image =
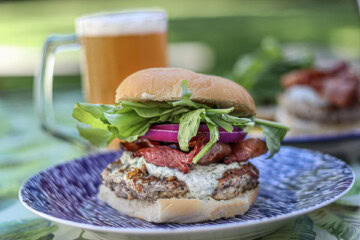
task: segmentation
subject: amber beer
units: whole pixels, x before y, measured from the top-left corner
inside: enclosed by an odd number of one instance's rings
[[[82,47],[83,63],[83,82],[84,96],[89,103],[95,103],[114,104],[115,98],[115,91],[121,81],[131,74],[139,70],[152,67],[167,67],[167,18],[166,13],[159,11],[133,11],[127,12],[81,17],[76,21],[77,33]]]

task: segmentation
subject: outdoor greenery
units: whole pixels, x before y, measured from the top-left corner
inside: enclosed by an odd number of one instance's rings
[[[252,53],[243,55],[235,64],[233,72],[232,79],[242,85],[251,95],[254,98],[256,105],[276,104],[276,97],[283,91],[280,83],[282,75],[292,71],[305,68],[309,68],[313,66],[314,58],[310,51],[305,51],[302,55],[291,58],[286,57],[284,51],[279,43],[275,39],[267,37],[263,39],[260,46]]]
[[[145,0],[125,1],[109,0],[105,1],[87,0],[40,0],[36,1],[8,1],[0,4],[0,45],[10,45],[36,47],[40,47],[47,36],[53,33],[74,33],[74,21],[77,16],[102,11],[112,11],[133,8],[158,6],[167,10],[170,18],[169,29],[169,42],[198,41],[208,44],[214,51],[216,56],[216,62],[210,73],[229,76],[235,62],[243,54],[251,52],[258,47],[261,40],[267,36],[273,36],[282,43],[305,43],[332,48],[340,47],[345,48],[353,48],[348,51],[354,54],[360,54],[360,29],[358,28],[360,21],[354,1],[320,0],[315,1],[309,0],[296,1],[282,0],[260,0],[256,1],[246,0],[237,1],[233,0],[201,0],[195,1],[187,0],[179,1]],[[0,89],[6,89],[9,84],[1,82],[16,82],[14,78],[8,78],[0,77]],[[11,84],[12,88],[17,84]],[[32,77],[26,80],[31,81]]]

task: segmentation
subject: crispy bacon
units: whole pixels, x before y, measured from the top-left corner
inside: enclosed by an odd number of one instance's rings
[[[294,71],[284,75],[281,80],[281,83],[282,87],[286,89],[295,85],[308,85],[312,87],[317,90],[321,89],[322,87],[322,81],[321,81],[324,76],[326,76],[326,73],[318,70],[316,69],[304,69],[300,70]]]
[[[147,162],[151,163],[158,166],[164,167],[175,168],[186,174],[189,172],[189,168],[188,164],[192,164],[192,159],[199,153],[202,148],[203,143],[205,139],[205,135],[202,135],[197,141],[195,146],[193,150],[188,153],[185,153],[174,149],[168,146],[162,145],[151,147],[142,148],[136,151],[134,155],[137,156],[143,156]]]
[[[225,143],[217,142],[211,149],[211,150],[206,153],[199,161],[198,164],[203,165],[207,165],[212,163],[216,163],[222,161],[226,156],[230,155],[231,151],[231,149],[230,145]]]
[[[291,72],[283,76],[281,82],[284,89],[288,88],[295,85],[306,85],[311,87],[318,92],[318,94],[329,102],[332,106],[341,108],[350,106],[351,105],[360,102],[360,98],[359,94],[360,89],[360,85],[358,77],[350,70],[348,64],[344,62],[340,62],[331,68],[326,70],[310,69],[305,69]]]
[[[238,162],[247,161],[247,160],[264,154],[267,152],[267,148],[265,143],[261,140],[257,138],[255,139],[249,139],[235,143],[232,147],[232,151],[230,155],[224,158],[224,163],[229,164],[233,162]]]
[[[131,151],[133,152],[138,150],[142,148],[153,147],[159,145],[159,143],[155,141],[150,140],[145,138],[140,138],[133,142],[125,142],[121,143],[121,148],[127,151]]]

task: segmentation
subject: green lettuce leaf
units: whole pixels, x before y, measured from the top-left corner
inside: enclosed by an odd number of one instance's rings
[[[84,103],[79,103],[77,104],[76,104],[73,110],[73,114],[72,116],[80,122],[84,123],[92,127],[93,128],[103,129],[107,129],[107,125],[101,120],[101,118],[105,112],[114,110],[112,108],[108,108],[107,105],[90,104]]]
[[[106,147],[115,137],[115,135],[107,130],[98,128],[91,128],[90,126],[86,125],[79,125],[77,126],[80,136],[88,140],[92,145],[100,147]]]
[[[86,112],[90,114],[95,118],[100,119],[103,113],[112,111],[116,108],[114,106],[110,105],[98,104],[80,103],[78,104],[76,104],[75,108],[79,108]]]

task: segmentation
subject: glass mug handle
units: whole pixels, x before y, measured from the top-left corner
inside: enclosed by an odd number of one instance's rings
[[[34,92],[36,111],[40,118],[41,127],[44,131],[53,136],[62,140],[76,144],[86,148],[88,150],[94,150],[94,148],[87,142],[79,137],[73,129],[68,129],[63,127],[57,126],[53,106],[53,74],[56,54],[60,52],[80,50],[80,46],[76,35],[56,35],[48,37],[43,48],[40,70],[34,81]]]

